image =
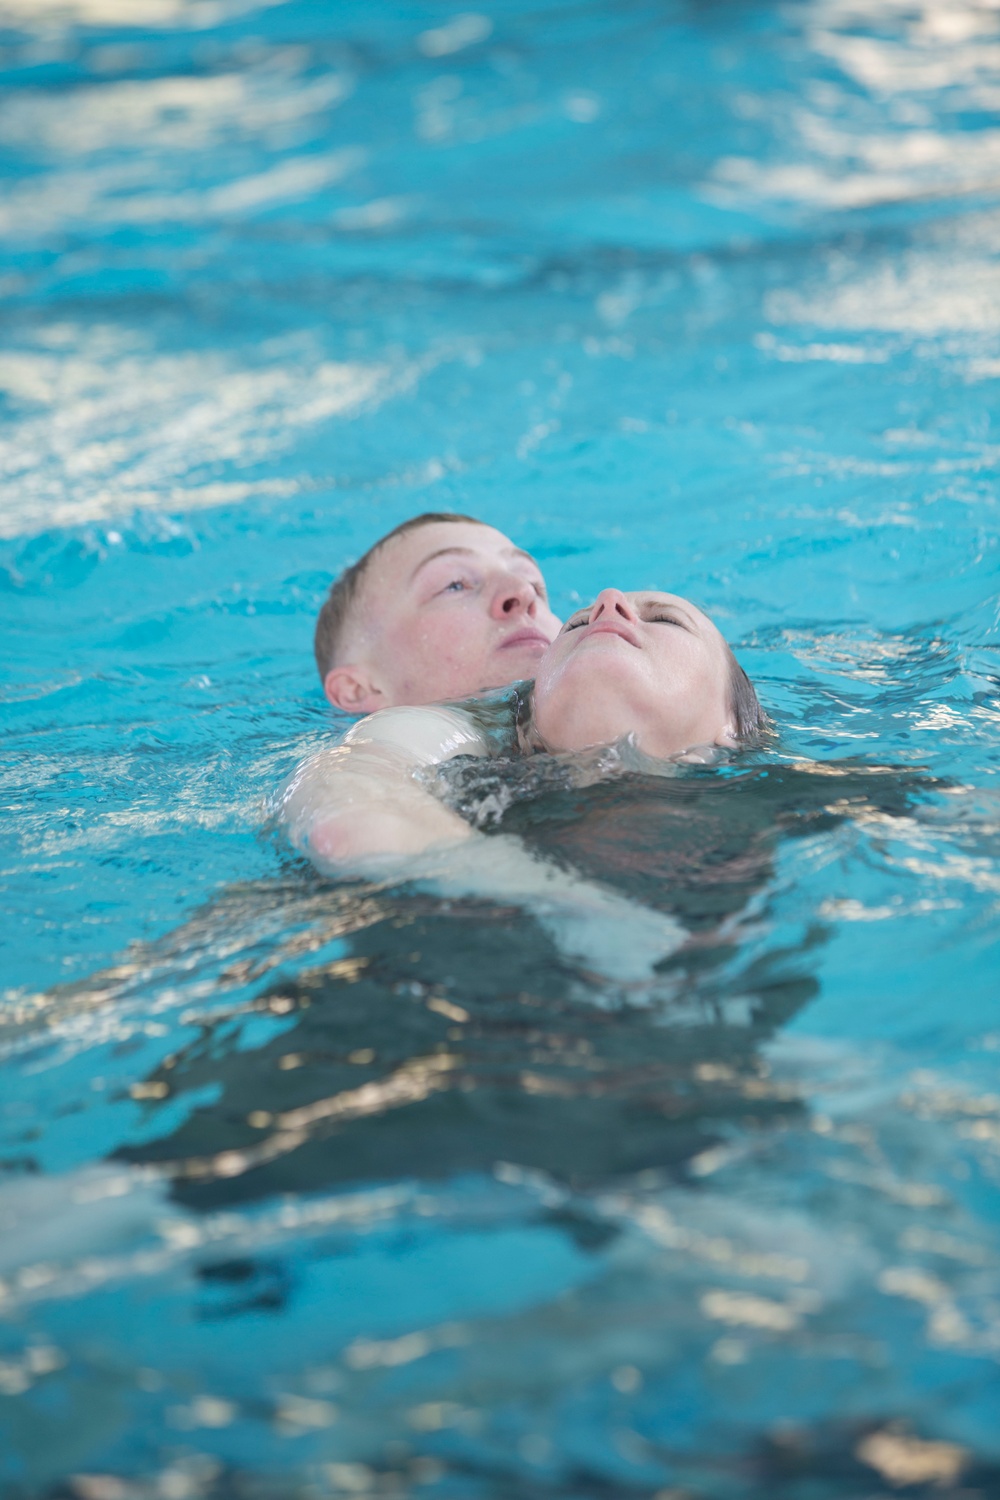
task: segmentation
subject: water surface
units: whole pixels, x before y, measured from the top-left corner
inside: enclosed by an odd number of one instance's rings
[[[475,14],[429,3],[349,5],[303,0],[0,0],[0,281],[6,306],[0,389],[4,737],[0,1405],[2,1486],[16,1500],[258,1500],[355,1495],[836,1500],[875,1495],[1000,1496],[998,864],[998,553],[996,384],[1000,371],[1000,13],[992,0],[506,2]],[[691,595],[721,623],[781,728],[775,745],[737,765],[597,784],[459,788],[487,825],[680,919],[693,938],[640,991],[580,970],[523,909],[402,887],[320,882],[267,829],[264,802],[303,752],[337,732],[310,661],[311,623],[332,575],[408,514],[451,506],[499,525],[540,557],[562,613],[609,581]]]

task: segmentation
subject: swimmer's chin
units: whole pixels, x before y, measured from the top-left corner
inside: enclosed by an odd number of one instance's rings
[[[539,657],[545,653],[551,643],[550,639],[540,631],[533,629],[514,632],[495,649],[502,654],[514,654],[522,652],[534,658]]]

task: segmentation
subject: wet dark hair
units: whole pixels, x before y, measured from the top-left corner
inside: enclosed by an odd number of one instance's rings
[[[733,720],[736,740],[741,744],[754,741],[769,727],[769,720],[760,703],[753,685],[727,644],[726,649],[729,662],[730,678],[729,705]]]
[[[381,538],[356,562],[344,570],[333,583],[318,616],[314,637],[314,653],[320,677],[323,681],[336,662],[350,609],[357,599],[362,583],[373,560],[385,545],[393,539],[428,525],[440,523],[469,523],[479,525],[488,524],[465,514],[432,512],[422,514],[405,521]]]

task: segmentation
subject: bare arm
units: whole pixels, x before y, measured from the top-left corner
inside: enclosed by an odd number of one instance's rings
[[[325,873],[365,873],[373,864],[389,858],[416,855],[439,844],[454,844],[472,835],[469,826],[422,787],[413,777],[413,768],[398,756],[378,750],[340,748],[319,753],[299,769],[284,796],[281,815],[292,843]]]
[[[473,830],[459,816],[444,806],[418,779],[418,771],[462,754],[486,754],[486,742],[463,713],[446,709],[385,709],[356,724],[340,746],[318,752],[299,767],[282,795],[280,816],[292,843],[326,873],[366,873],[394,858],[412,857],[439,845],[457,844],[473,836]]]
[[[464,715],[447,710],[391,709],[361,722],[339,747],[319,752],[301,765],[282,796],[281,817],[292,843],[324,873],[357,874],[421,881],[442,892],[487,897],[526,907],[543,924],[566,955],[609,977],[628,982],[650,978],[654,964],[679,947],[687,935],[673,919],[620,897],[616,892],[535,857],[515,836],[481,834],[443,804],[417,779],[419,770],[463,753],[487,754],[485,742]]]

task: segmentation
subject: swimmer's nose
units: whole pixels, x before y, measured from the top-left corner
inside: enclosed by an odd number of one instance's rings
[[[640,617],[625,594],[618,589],[611,588],[600,591],[591,609],[589,623],[593,623],[607,615],[616,615],[631,623],[637,623]]]
[[[496,619],[511,619],[523,614],[532,614],[538,599],[538,594],[531,583],[515,574],[510,574],[501,581],[494,593],[491,612]]]

